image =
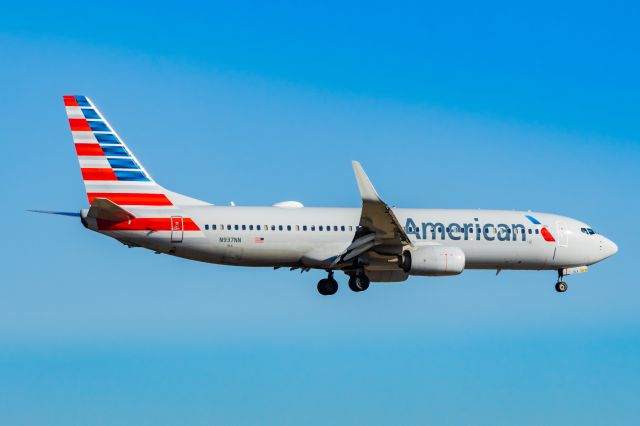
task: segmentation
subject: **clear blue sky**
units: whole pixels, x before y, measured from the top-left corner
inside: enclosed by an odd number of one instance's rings
[[[1,171],[4,219],[0,292],[0,423],[13,425],[208,424],[605,424],[640,424],[640,332],[637,223],[640,149],[639,8],[628,2],[537,2],[533,4],[459,2],[447,4],[369,2],[323,2],[319,5],[237,2],[232,5],[94,3],[5,5],[0,16],[0,124],[5,161]],[[400,285],[375,285],[365,294],[352,294],[344,286],[335,298],[318,297],[314,284],[323,274],[236,268],[194,263],[130,248],[85,230],[75,220],[24,213],[27,208],[77,210],[86,200],[60,96],[83,93],[94,100],[156,179],[168,188],[219,204],[262,205],[292,199],[314,206],[358,206],[359,200],[349,160],[360,159],[385,200],[397,206],[526,209],[559,213],[584,220],[619,244],[619,254],[583,275],[569,278],[569,292],[556,295],[552,272],[468,272],[453,278],[414,278]]]

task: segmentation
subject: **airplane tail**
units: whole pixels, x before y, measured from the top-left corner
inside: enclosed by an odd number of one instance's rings
[[[93,204],[95,199],[107,199],[119,206],[150,207],[165,207],[191,205],[206,205],[207,203],[169,191],[157,184],[120,137],[114,130],[90,99],[84,96],[63,96],[64,102],[85,186],[89,204]]]

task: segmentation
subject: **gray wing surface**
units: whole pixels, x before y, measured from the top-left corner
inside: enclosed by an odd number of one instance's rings
[[[359,257],[367,259],[367,263],[383,263],[379,265],[384,269],[384,264],[395,262],[395,256],[401,254],[405,246],[411,246],[409,238],[390,207],[381,199],[364,170],[359,162],[353,161],[352,163],[357,183],[362,199],[362,208],[358,229],[350,246],[334,260],[333,265],[351,261]],[[397,263],[389,265],[389,269],[398,269]],[[388,259],[391,255],[392,259]]]

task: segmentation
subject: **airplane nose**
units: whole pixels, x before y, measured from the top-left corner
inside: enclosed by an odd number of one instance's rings
[[[612,241],[608,239],[603,237],[602,246],[602,250],[605,257],[609,257],[612,256],[618,252],[618,246]]]

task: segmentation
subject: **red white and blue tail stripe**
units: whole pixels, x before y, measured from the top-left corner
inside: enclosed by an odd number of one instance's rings
[[[89,202],[90,205],[95,198],[105,198],[120,206],[142,206],[169,207],[178,204],[207,204],[168,191],[157,184],[89,98],[82,96],[63,96],[64,102]]]

